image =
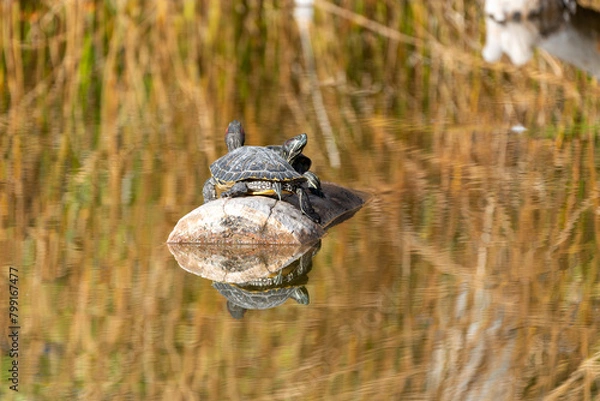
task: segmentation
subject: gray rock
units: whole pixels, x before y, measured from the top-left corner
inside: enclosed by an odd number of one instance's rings
[[[363,206],[369,196],[365,193],[352,190],[329,183],[324,183],[322,189],[325,195],[324,199],[310,193],[310,199],[314,208],[321,218],[321,225],[315,223],[303,214],[298,207],[298,199],[296,195],[288,195],[281,202],[274,198],[259,196],[251,196],[235,198],[222,198],[204,204],[181,218],[169,236],[167,242],[173,244],[277,244],[296,245],[313,243],[324,235],[326,229],[350,217]]]

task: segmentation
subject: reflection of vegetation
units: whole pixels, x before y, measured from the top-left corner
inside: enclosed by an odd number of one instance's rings
[[[277,2],[159,1],[47,2],[34,6],[4,1],[0,15],[2,52],[0,60],[0,148],[4,150],[0,167],[0,240],[8,252],[1,260],[21,266],[26,317],[22,383],[41,399],[133,397],[146,399],[197,395],[199,399],[258,398],[272,399],[368,396],[419,394],[426,398],[454,398],[451,391],[480,389],[498,373],[515,379],[509,388],[515,398],[537,398],[541,394],[594,396],[597,377],[599,230],[596,141],[600,92],[596,81],[542,54],[524,68],[484,64],[479,55],[482,39],[481,9],[475,2],[345,2],[348,12],[319,1],[313,35],[315,59],[325,101],[342,155],[342,170],[329,170],[306,86],[298,36],[289,12]],[[244,118],[252,144],[276,143],[305,130],[311,138],[307,151],[322,178],[374,190],[379,196],[352,220],[334,229],[324,242],[314,274],[314,307],[270,312],[243,323],[215,319],[220,299],[209,299],[210,287],[179,272],[162,243],[178,217],[201,202],[201,184],[207,177],[207,164],[223,152],[222,130],[233,117]],[[508,128],[520,122],[534,134],[508,134]],[[51,381],[53,386],[27,387],[31,383]]]

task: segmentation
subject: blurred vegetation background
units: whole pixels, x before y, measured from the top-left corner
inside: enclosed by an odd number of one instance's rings
[[[0,3],[0,147],[3,159],[0,169],[0,263],[19,267],[23,323],[22,394],[11,394],[3,383],[0,394],[18,399],[395,399],[455,399],[469,395],[478,399],[592,399],[598,395],[599,249],[598,145],[600,93],[598,81],[540,51],[526,67],[485,63],[480,56],[484,36],[483,5],[475,1],[315,1],[315,20],[310,30],[315,70],[342,167],[336,169],[312,97],[313,90],[291,1],[138,0],[4,2]],[[372,203],[325,238],[311,277],[312,305],[280,308],[233,322],[208,284],[178,269],[163,243],[178,218],[201,203],[201,189],[211,162],[226,151],[221,134],[234,117],[243,120],[250,144],[278,143],[302,131],[310,134],[307,151],[320,178],[375,193]],[[509,131],[516,124],[529,129],[524,135]]]

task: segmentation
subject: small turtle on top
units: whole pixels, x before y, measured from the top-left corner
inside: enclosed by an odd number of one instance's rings
[[[288,161],[276,152],[265,147],[253,146],[244,146],[245,138],[245,132],[240,122],[234,120],[228,126],[225,137],[228,153],[215,161],[210,166],[211,176],[204,184],[203,192],[205,203],[217,198],[217,188],[222,192],[220,197],[235,197],[247,195],[277,195],[280,201],[283,193],[296,193],[298,197],[301,211],[316,223],[320,223],[320,217],[314,210],[303,186],[308,180],[293,168]]]
[[[314,194],[320,197],[325,197],[325,196],[321,189],[321,183],[317,175],[309,170],[312,164],[311,159],[304,155],[302,152],[307,143],[308,139],[306,132],[285,141],[283,145],[270,145],[266,148],[273,150],[289,162],[290,164],[298,173],[303,175],[307,180],[307,184],[310,191]]]

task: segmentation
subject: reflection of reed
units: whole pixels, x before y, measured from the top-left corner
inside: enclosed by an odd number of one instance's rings
[[[452,295],[439,298],[423,295],[417,298],[431,299],[439,311],[432,329],[439,334],[429,337],[425,355],[431,355],[427,387],[434,399],[519,399],[524,387],[529,386],[525,398],[547,392],[574,367],[568,355],[581,345],[585,348],[589,333],[581,332],[572,325],[597,320],[588,308],[598,301],[583,289],[596,279],[598,263],[596,235],[599,219],[591,203],[598,198],[595,188],[577,197],[571,191],[584,174],[592,174],[595,169],[592,156],[578,144],[557,152],[548,147],[520,138],[474,141],[454,154],[454,162],[444,162],[443,151],[436,151],[433,159],[407,154],[402,156],[419,165],[420,178],[408,167],[401,187],[403,203],[416,206],[409,212],[410,218],[399,216],[397,221],[429,221],[421,229],[402,223],[405,239],[395,242],[396,247],[412,253],[413,257],[402,261],[403,272],[408,262],[413,275],[428,265],[445,274],[460,280],[457,286],[443,285],[432,293],[453,291]],[[583,394],[592,390],[580,382],[581,370],[573,373],[573,388],[563,389],[560,393]],[[438,137],[445,140],[444,151],[456,149],[457,140],[444,133]],[[428,186],[421,177],[437,177],[440,173],[442,186]],[[501,142],[506,144],[506,152],[488,152]],[[584,272],[582,277],[573,270],[580,263]],[[418,199],[433,199],[424,208]],[[380,240],[391,238],[391,232],[383,232]],[[576,261],[571,258],[571,252],[577,253]],[[560,202],[558,215],[555,202]]]
[[[314,56],[310,34],[310,28],[312,24],[312,4],[302,4],[305,12],[301,13],[296,11],[294,14],[299,29],[299,33],[309,82],[311,87],[310,89],[316,118],[320,125],[322,134],[325,138],[325,142],[330,162],[331,167],[340,168],[340,157],[338,148],[336,144],[329,118],[325,107],[315,66]],[[296,4],[297,9],[300,6]]]
[[[596,131],[600,98],[596,82],[543,55],[521,70],[505,64],[483,65],[475,38],[481,25],[468,22],[482,16],[475,3],[412,2],[384,7],[357,1],[347,8],[360,11],[365,18],[414,39],[414,43],[392,42],[378,32],[327,12],[316,16],[313,43],[323,90],[323,101],[338,134],[342,169],[330,172],[320,146],[324,139],[316,137],[307,150],[322,178],[375,191],[376,199],[351,220],[333,229],[323,243],[310,284],[312,306],[262,314],[242,323],[214,317],[222,313],[220,299],[210,297],[210,287],[180,271],[162,243],[178,217],[199,204],[207,164],[225,151],[220,132],[234,115],[245,118],[254,144],[274,143],[317,124],[306,106],[311,101],[295,68],[300,40],[287,15],[269,0],[241,10],[222,2],[151,3],[131,0],[116,8],[90,1],[59,3],[51,8],[28,8],[17,2],[3,2],[0,18],[4,63],[0,71],[0,148],[4,150],[0,196],[2,263],[21,267],[25,310],[23,383],[53,384],[29,389],[36,399],[67,399],[78,393],[84,399],[129,398],[272,399],[307,398],[430,398],[481,394],[496,377],[514,379],[505,393],[517,399],[566,396],[582,399],[595,397],[599,247]],[[505,133],[517,121],[530,128],[531,137]]]

